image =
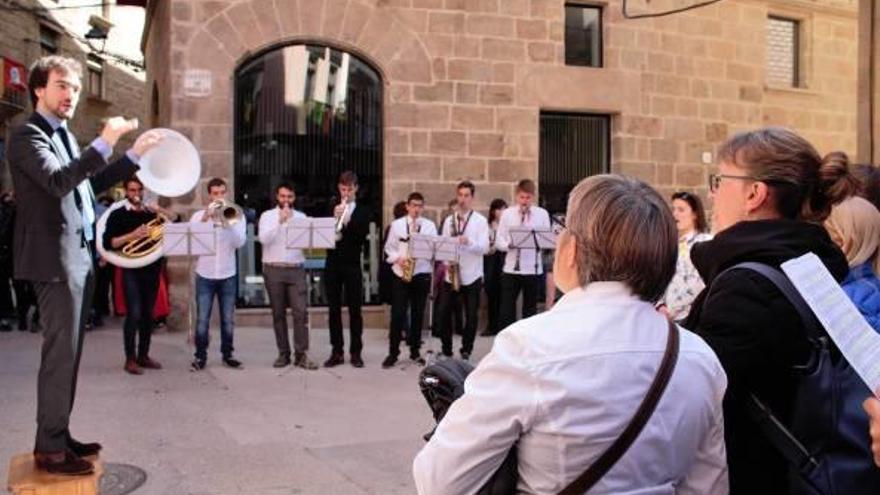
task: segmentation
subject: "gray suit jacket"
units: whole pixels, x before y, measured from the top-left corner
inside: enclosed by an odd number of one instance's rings
[[[13,245],[15,278],[39,282],[66,281],[69,275],[91,265],[91,254],[83,243],[83,217],[75,201],[74,190],[83,180],[91,179],[94,191],[102,191],[133,174],[138,168],[127,156],[109,165],[98,151],[90,147],[86,148],[79,157],[65,164],[64,157],[51,138],[54,132],[49,123],[35,111],[26,123],[12,130],[7,146],[7,158],[10,168],[18,206]]]

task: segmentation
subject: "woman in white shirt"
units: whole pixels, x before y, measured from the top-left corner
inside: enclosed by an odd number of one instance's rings
[[[549,311],[515,323],[498,334],[492,350],[466,380],[464,395],[451,406],[435,433],[414,461],[414,477],[419,494],[474,494],[493,475],[511,448],[518,448],[518,493],[556,494],[586,470],[612,444],[632,418],[652,382],[665,351],[669,323],[651,304],[661,296],[675,270],[677,234],[671,213],[659,194],[640,181],[611,174],[586,178],[571,192],[567,212],[567,229],[559,236],[554,266],[555,282],[566,295]],[[721,402],[726,388],[726,377],[715,355],[699,337],[680,328],[680,350],[675,370],[657,408],[632,446],[590,493],[669,494],[673,493],[724,494],[728,491]]]
[[[698,294],[704,289],[705,285],[700,275],[691,260],[690,255],[691,248],[697,243],[711,240],[712,236],[708,232],[708,227],[705,213],[701,200],[694,194],[684,191],[672,194],[672,208],[679,237],[677,266],[675,274],[666,292],[663,302],[671,319],[678,321],[684,320],[688,315],[692,304]]]

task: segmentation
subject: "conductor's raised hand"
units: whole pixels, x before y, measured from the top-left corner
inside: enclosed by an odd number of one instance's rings
[[[106,121],[101,132],[101,137],[112,147],[114,147],[120,138],[120,137],[129,132],[138,128],[138,119],[127,119],[120,116],[110,118]]]
[[[138,157],[142,157],[145,153],[162,141],[163,137],[162,133],[156,130],[150,130],[139,135],[131,149],[134,154]]]

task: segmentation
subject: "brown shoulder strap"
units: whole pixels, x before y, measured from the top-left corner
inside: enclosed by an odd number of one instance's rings
[[[659,401],[662,396],[676,366],[679,350],[679,333],[674,323],[669,320],[669,330],[665,353],[650,388],[629,424],[615,441],[586,471],[560,492],[560,495],[582,495],[594,486],[614,465],[621,458],[636,439],[652,415]]]

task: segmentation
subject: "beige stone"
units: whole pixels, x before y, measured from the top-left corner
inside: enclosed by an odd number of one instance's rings
[[[537,164],[530,160],[511,160],[506,159],[502,160],[490,160],[488,165],[489,179],[490,182],[516,182],[525,177],[533,177],[537,168]]]
[[[482,159],[459,157],[449,157],[443,159],[443,179],[446,181],[455,181],[470,180],[476,182],[486,181],[487,175],[487,167],[486,160]]]
[[[536,62],[550,62],[554,60],[555,52],[555,46],[553,43],[545,42],[533,42],[528,45],[529,60]]]
[[[494,108],[490,107],[476,107],[456,106],[452,108],[451,122],[452,129],[463,130],[478,130],[486,131],[494,129]]]
[[[475,60],[450,60],[448,66],[448,77],[453,80],[488,82],[492,81],[493,71],[492,65],[490,62]]]
[[[446,155],[464,155],[467,151],[467,135],[465,132],[453,131],[433,131],[430,135],[430,151],[435,154]]]
[[[513,103],[514,97],[514,85],[487,84],[480,87],[480,103],[487,105],[508,105]]]
[[[498,60],[501,61],[505,60],[518,61],[523,60],[525,51],[523,41],[503,39],[483,38],[482,43],[481,54],[484,59]]]
[[[504,147],[504,135],[492,133],[471,133],[469,137],[469,154],[472,156],[485,156],[489,157],[498,156],[502,154]]]
[[[397,127],[442,128],[447,128],[449,117],[449,110],[448,106],[425,104],[395,104],[390,106],[388,114],[390,126]]]
[[[438,12],[430,12],[428,19],[428,32],[450,34],[460,34],[464,32],[465,15],[462,13]]]
[[[469,14],[466,18],[465,31],[469,34],[479,36],[514,37],[515,27],[514,19],[507,16],[488,15],[478,14]]]
[[[441,158],[434,156],[415,156],[391,155],[389,158],[389,167],[388,172],[392,180],[439,180],[441,173]]]
[[[459,82],[455,84],[455,99],[456,103],[465,104],[470,104],[477,103],[478,99],[478,93],[479,85],[472,83],[463,83]]]
[[[523,133],[534,132],[538,124],[538,112],[531,110],[525,110],[509,108],[500,108],[497,110],[498,130],[507,133]]]
[[[416,102],[454,102],[454,84],[451,82],[440,82],[429,86],[417,85],[413,87],[413,97]]]
[[[516,29],[517,37],[521,39],[536,40],[543,40],[548,38],[548,32],[547,21],[540,19],[516,19]]]

